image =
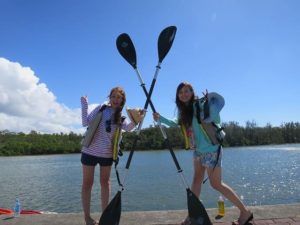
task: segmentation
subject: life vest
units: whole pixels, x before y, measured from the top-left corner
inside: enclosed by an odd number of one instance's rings
[[[195,111],[195,115],[197,119],[200,128],[207,139],[208,140],[214,145],[222,145],[225,135],[224,128],[214,122],[205,122],[205,117],[206,119],[209,115],[209,106],[208,102],[205,98],[201,98],[196,100],[195,105],[196,110]],[[188,135],[188,131],[186,127],[182,124],[180,126],[184,139],[185,145],[185,149],[187,150],[193,148],[193,144],[191,139],[193,138],[192,135]],[[201,110],[199,100],[203,105],[203,110]]]
[[[100,123],[102,118],[102,114],[105,109],[108,106],[104,104],[101,107],[94,118],[89,124],[81,142],[81,145],[85,147],[89,147],[94,137],[96,131]]]
[[[181,130],[184,138],[185,150],[187,150],[191,149],[191,146],[190,139],[187,134],[187,130],[183,124],[181,125],[180,126]]]
[[[113,161],[117,162],[118,160],[118,156],[122,156],[121,148],[123,143],[122,142],[122,130],[120,124],[115,131],[113,135],[112,142],[112,155]],[[125,117],[122,117],[121,119],[122,123],[125,119]]]
[[[116,129],[113,135],[112,142],[112,157],[114,162],[116,175],[119,186],[123,188],[123,186],[120,180],[119,172],[118,171],[117,166],[119,162],[119,156],[122,156],[123,154],[121,150],[124,146],[123,147],[122,136],[122,132],[121,123]],[[121,122],[122,124],[125,119],[125,117],[121,117]]]
[[[105,109],[108,106],[104,104],[101,107],[92,121],[90,122],[88,127],[85,133],[81,142],[82,146],[87,147],[90,145],[94,137],[96,131],[102,119],[102,114]],[[112,142],[112,157],[115,162],[118,160],[118,155],[122,155],[122,153],[120,151],[120,147],[122,140],[122,131],[121,126],[118,126],[113,135]],[[122,116],[121,121],[122,123],[125,119],[125,117],[123,117]]]

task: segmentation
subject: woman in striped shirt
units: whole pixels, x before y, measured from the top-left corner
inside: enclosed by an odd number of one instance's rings
[[[108,206],[110,191],[110,181],[111,167],[113,162],[112,155],[112,140],[114,132],[118,127],[126,131],[130,131],[137,125],[133,122],[130,122],[125,119],[122,119],[122,110],[126,101],[125,91],[120,87],[115,87],[110,91],[108,104],[102,112],[102,118],[91,142],[88,147],[82,147],[81,154],[81,160],[83,172],[82,195],[82,203],[86,225],[92,225],[98,223],[91,218],[90,212],[91,192],[94,180],[94,172],[96,166],[99,162],[100,168],[101,203],[102,211]],[[100,105],[93,110],[89,115],[88,112],[88,101],[86,96],[81,97],[82,119],[82,126],[88,126],[90,122],[94,119],[102,106]]]

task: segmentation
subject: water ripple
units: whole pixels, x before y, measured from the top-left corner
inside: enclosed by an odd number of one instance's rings
[[[80,195],[81,189],[82,173],[79,154],[71,155],[32,156],[14,157],[0,157],[0,207],[12,208],[16,196],[20,197],[23,208],[43,211],[66,212],[82,212]],[[278,204],[300,202],[300,144],[296,145],[282,145],[235,148],[225,148],[223,158],[223,178],[225,183],[232,187],[247,205],[255,205]],[[170,155],[168,151],[154,151],[138,152],[134,155],[128,175],[126,179],[125,189],[122,195],[122,211],[143,210],[163,210],[186,209],[186,192]],[[191,184],[193,173],[191,151],[175,151],[176,155],[181,166],[188,183]],[[202,187],[201,199],[206,207],[216,207],[219,194],[207,184]],[[100,200],[99,169],[96,170],[91,206],[93,212],[100,212]],[[125,166],[129,152],[125,152],[118,165],[121,181],[125,173]],[[112,169],[112,197],[119,189],[114,169]],[[233,206],[229,201],[225,200],[226,206]]]

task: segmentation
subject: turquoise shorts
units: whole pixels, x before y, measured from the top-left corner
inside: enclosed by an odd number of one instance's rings
[[[199,163],[204,167],[208,168],[221,167],[222,165],[222,155],[223,151],[222,146],[220,150],[219,159],[218,156],[218,151],[212,152],[201,153],[196,151],[194,151],[194,155],[193,156],[195,160],[199,160]],[[218,160],[218,163],[217,161]]]

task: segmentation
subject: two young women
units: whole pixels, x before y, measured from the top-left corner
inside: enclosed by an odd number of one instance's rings
[[[247,209],[238,196],[231,188],[222,181],[222,169],[221,164],[222,152],[222,148],[220,144],[213,143],[208,134],[205,130],[205,126],[209,127],[213,123],[220,128],[220,117],[219,113],[224,105],[224,98],[216,93],[205,93],[203,99],[196,99],[192,85],[185,82],[183,82],[178,85],[176,93],[176,105],[178,109],[178,116],[177,120],[170,120],[156,113],[152,115],[155,121],[160,120],[160,122],[172,127],[181,126],[181,127],[189,140],[190,147],[194,150],[193,162],[194,170],[194,174],[191,189],[195,195],[199,197],[201,191],[201,187],[205,174],[206,170],[211,186],[218,191],[235,205],[240,210],[240,214],[238,220],[233,222],[237,225],[244,225],[254,218],[250,210]],[[188,217],[182,222],[182,225],[187,225],[191,223]]]
[[[212,187],[221,193],[237,207],[241,210],[238,220],[234,222],[239,225],[244,225],[253,219],[253,214],[246,207],[234,191],[222,181],[222,171],[221,162],[222,150],[219,145],[212,144],[205,132],[199,125],[199,116],[196,116],[196,111],[200,109],[200,119],[206,123],[214,122],[216,124],[220,124],[220,118],[219,114],[224,104],[224,99],[216,93],[212,95],[205,93],[205,100],[209,103],[208,108],[208,113],[204,102],[196,98],[192,85],[183,81],[178,85],[176,93],[176,103],[178,110],[178,121],[173,121],[159,115],[159,113],[153,114],[153,118],[169,126],[182,126],[189,137],[191,146],[194,150],[193,164],[194,168],[194,175],[191,189],[195,195],[199,197],[201,191],[201,187],[206,170]],[[97,221],[91,218],[90,212],[91,192],[94,180],[94,175],[95,167],[99,162],[100,168],[101,204],[103,212],[109,202],[111,166],[113,162],[112,155],[112,140],[114,131],[119,127],[126,131],[132,130],[137,125],[133,122],[129,122],[126,120],[122,120],[122,115],[121,113],[126,101],[125,91],[121,88],[117,87],[111,90],[109,97],[109,105],[103,110],[101,121],[90,146],[82,148],[82,154],[81,159],[83,172],[82,195],[82,203],[86,225],[90,225],[97,224]],[[88,115],[88,107],[87,96],[81,97],[82,113],[82,122],[83,126],[87,126],[93,119],[100,110],[101,104],[97,107]],[[182,223],[184,225],[191,224],[188,216]],[[206,118],[205,114],[210,114]],[[199,107],[196,106],[199,101]]]

